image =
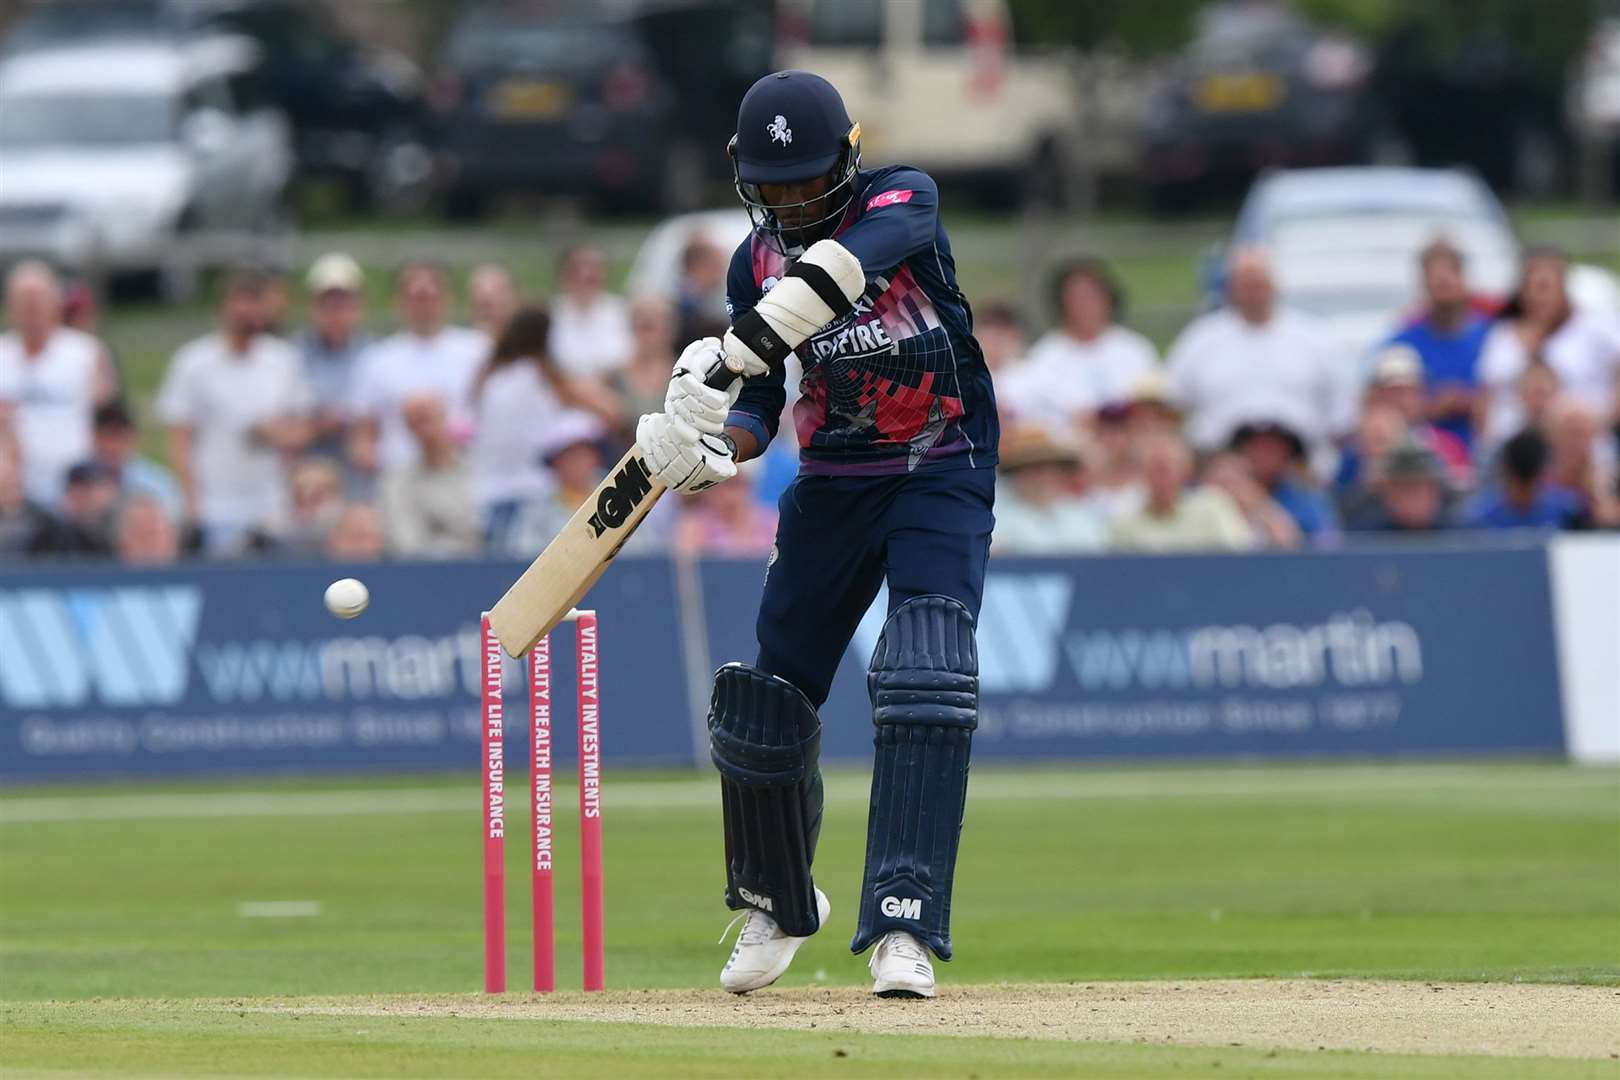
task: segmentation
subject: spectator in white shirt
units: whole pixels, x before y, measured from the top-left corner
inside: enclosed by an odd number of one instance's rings
[[[1265,253],[1250,247],[1236,252],[1228,264],[1229,306],[1195,319],[1178,337],[1167,356],[1172,392],[1186,412],[1188,441],[1202,453],[1224,447],[1241,423],[1262,419],[1284,420],[1302,436],[1319,466],[1331,455],[1331,442],[1350,429],[1356,416],[1356,373],[1311,318],[1278,305]]]
[[[414,461],[418,448],[405,426],[402,409],[405,400],[426,393],[438,395],[446,404],[452,436],[460,440],[469,435],[472,385],[489,354],[490,340],[478,330],[446,324],[449,301],[448,279],[443,266],[419,260],[403,267],[398,278],[398,293],[404,329],[370,346],[359,359],[351,401],[350,464],[361,474]]]
[[[262,332],[265,279],[253,273],[236,273],[228,283],[222,306],[220,329],[182,347],[173,358],[157,397],[157,416],[169,429],[169,457],[180,486],[188,519],[200,527],[203,547],[209,554],[235,554],[264,535],[275,536],[286,522],[287,462],[307,445],[312,430],[308,418],[314,402],[295,347]]]
[[[476,380],[474,393],[476,428],[472,457],[473,492],[485,527],[486,542],[493,553],[515,553],[512,530],[523,506],[545,499],[553,489],[553,478],[543,459],[554,428],[577,409],[589,412],[611,428],[623,426],[613,394],[595,379],[574,377],[562,372],[546,351],[551,322],[544,307],[520,307],[496,345],[489,361]],[[665,359],[661,372],[666,386],[672,359]]]
[[[606,269],[605,257],[598,248],[587,246],[575,246],[562,255],[559,275],[561,288],[551,303],[552,323],[549,352],[565,372],[575,375],[605,378],[625,365],[629,361],[633,346],[626,304],[621,297],[603,291]]]
[[[474,268],[468,278],[468,298],[471,309],[473,326],[492,341],[497,340],[520,305],[518,292],[510,272],[502,265],[495,263],[484,263]]]
[[[1573,308],[1566,288],[1567,260],[1560,251],[1539,248],[1526,255],[1520,287],[1506,305],[1487,338],[1480,360],[1480,377],[1486,388],[1482,453],[1488,455],[1527,424],[1517,384],[1534,359],[1540,359],[1557,375],[1563,393],[1583,402],[1607,428],[1620,419],[1620,315]]]
[[[10,331],[0,336],[0,445],[9,446],[20,458],[28,498],[50,507],[62,496],[67,469],[90,456],[93,413],[100,395],[116,385],[101,343],[92,336],[61,324],[62,294],[57,275],[41,262],[20,262],[5,279],[5,308]]]
[[[1053,297],[1060,321],[1058,326],[1038,339],[1030,349],[1025,363],[1010,373],[998,389],[1009,398],[1009,408],[1022,420],[1045,423],[1057,430],[1088,426],[1096,410],[1126,401],[1134,387],[1157,367],[1157,352],[1144,336],[1115,322],[1123,307],[1123,295],[1111,272],[1099,260],[1084,258],[1065,263],[1056,274]]]

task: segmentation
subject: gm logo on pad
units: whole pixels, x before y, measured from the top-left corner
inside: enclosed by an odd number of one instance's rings
[[[96,701],[106,705],[133,706],[173,704],[186,693],[202,603],[202,589],[192,586],[0,590],[0,702],[11,708],[74,708]]]

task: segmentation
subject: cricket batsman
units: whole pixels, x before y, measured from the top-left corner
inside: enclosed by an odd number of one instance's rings
[[[935,984],[931,957],[951,958],[950,906],[979,690],[975,637],[992,526],[998,426],[990,376],[972,332],[972,311],[958,287],[934,180],[910,166],[861,169],[860,132],[832,84],[807,71],[779,71],[760,80],[744,95],[730,149],[736,188],[755,226],[732,259],[727,288],[732,330],[688,345],[675,366],[663,412],[641,417],[636,438],[652,471],[672,488],[691,493],[730,478],[773,439],[786,400],[783,359],[795,352],[805,371],[794,413],[801,472],[784,495],[757,623],[758,653],[753,664],[729,663],[716,673],[707,725],[722,788],[728,907],[745,914],[720,984],[738,994],[769,986],[785,972],[799,946],[828,920],[831,905],[811,873],[823,809],[818,711],[858,623],[886,580],[889,613],[868,669],[875,749],[864,874],[852,952],[870,950],[874,994],[932,998]]]

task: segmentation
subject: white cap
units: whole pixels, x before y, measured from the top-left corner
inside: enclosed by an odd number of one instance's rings
[[[1376,354],[1371,382],[1376,386],[1422,386],[1424,382],[1424,367],[1420,353],[1410,345],[1397,343],[1385,347]]]
[[[317,295],[330,291],[360,292],[364,284],[364,273],[358,262],[346,253],[334,252],[322,255],[313,262],[306,276],[306,286],[311,294]]]

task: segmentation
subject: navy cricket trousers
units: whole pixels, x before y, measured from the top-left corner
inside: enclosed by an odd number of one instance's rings
[[[795,684],[818,708],[825,702],[840,659],[884,579],[888,580],[888,611],[919,595],[940,594],[960,601],[978,618],[993,522],[994,469],[980,468],[865,477],[800,475],[780,498],[775,558],[768,571],[756,628],[759,645],[758,668]]]

